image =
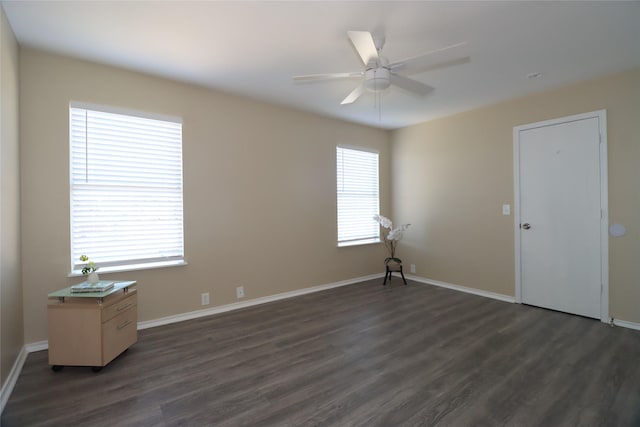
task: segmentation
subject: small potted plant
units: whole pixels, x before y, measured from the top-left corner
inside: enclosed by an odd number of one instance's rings
[[[97,283],[99,281],[99,277],[97,271],[98,267],[96,266],[95,262],[91,261],[87,255],[81,255],[79,260],[85,263],[81,271],[84,276],[87,276],[87,282],[93,284]]]

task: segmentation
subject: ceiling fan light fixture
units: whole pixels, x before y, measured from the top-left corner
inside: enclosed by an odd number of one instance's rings
[[[339,103],[343,105],[352,104],[362,96],[365,91],[374,93],[379,101],[380,94],[392,85],[410,93],[422,96],[432,92],[434,88],[420,81],[395,73],[399,69],[407,70],[411,69],[420,70],[441,68],[470,61],[468,56],[462,56],[466,51],[466,42],[462,42],[399,61],[391,63],[380,53],[385,42],[384,37],[379,35],[375,36],[365,31],[348,31],[347,33],[364,66],[364,71],[294,76],[293,80],[319,81],[329,79],[339,79],[355,77],[361,77],[362,81]]]
[[[365,71],[365,79],[364,84],[366,89],[373,92],[379,92],[384,90],[388,88],[391,84],[390,77],[390,71],[385,68],[378,68],[374,69],[370,69]]]

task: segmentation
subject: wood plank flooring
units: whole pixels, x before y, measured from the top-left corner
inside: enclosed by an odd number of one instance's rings
[[[82,367],[66,367],[56,374],[47,366],[47,351],[30,354],[1,419],[3,427],[28,426],[493,426],[640,426],[640,331],[609,326],[597,321],[523,305],[511,304],[409,281],[406,287],[395,277],[390,286],[382,287],[380,279],[180,323],[140,331],[138,343],[98,373]]]

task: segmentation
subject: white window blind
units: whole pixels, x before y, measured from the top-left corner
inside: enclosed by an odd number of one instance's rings
[[[380,235],[380,229],[378,223],[374,221],[373,216],[379,213],[379,200],[378,153],[374,152],[337,146],[337,202],[338,246],[343,246],[375,242],[379,241]]]
[[[84,253],[100,267],[123,266],[184,260],[183,230],[182,159],[182,125],[180,119],[161,120],[139,116],[118,114],[104,110],[80,108],[72,104],[70,110],[71,266],[73,271],[80,269],[83,263],[79,259]]]

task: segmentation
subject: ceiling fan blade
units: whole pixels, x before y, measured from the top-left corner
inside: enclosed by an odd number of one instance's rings
[[[390,76],[390,83],[398,87],[407,91],[421,95],[425,95],[434,90],[434,88],[423,83],[409,78],[392,73]]]
[[[335,73],[313,74],[296,76],[292,76],[293,80],[300,81],[308,81],[321,80],[338,79],[345,78],[362,77],[364,74],[364,72],[347,72],[343,73]]]
[[[369,65],[372,60],[379,64],[379,56],[371,33],[364,31],[347,31],[348,35],[361,58],[365,66]]]
[[[346,97],[345,97],[341,103],[341,105],[350,104],[354,102],[361,96],[364,91],[365,87],[363,82],[358,86]]]
[[[405,72],[412,72],[425,71],[459,64],[469,62],[467,42],[462,42],[432,51],[427,53],[389,64],[389,67],[393,72],[401,70]]]

